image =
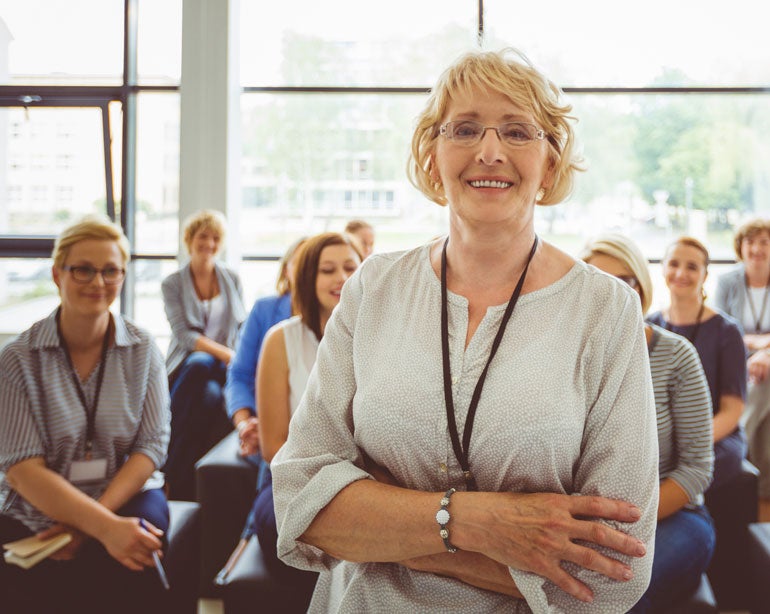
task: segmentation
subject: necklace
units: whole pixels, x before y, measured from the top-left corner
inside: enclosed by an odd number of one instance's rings
[[[469,447],[476,411],[486,376],[491,362],[502,340],[503,335],[521,293],[528,269],[538,245],[538,237],[535,236],[528,258],[504,313],[485,366],[475,387],[464,425],[462,444],[460,440],[456,422],[452,392],[452,388],[449,349],[447,282],[447,264],[446,251],[449,239],[444,242],[441,259],[441,287],[442,301],[441,324],[444,392],[448,426],[454,452],[463,472],[467,490],[476,491],[478,487],[469,467]]]
[[[757,316],[748,283],[748,279],[746,275],[744,275],[744,284],[747,298],[751,314],[755,324],[755,333],[761,333],[761,326],[767,304],[768,296],[770,292],[770,276],[768,279],[765,289],[759,315]]]
[[[700,307],[698,313],[696,317],[696,321],[693,329],[691,335],[686,334],[682,333],[677,333],[687,338],[694,346],[700,326],[703,314],[705,307],[705,302],[701,300]],[[664,327],[667,331],[673,332],[672,325],[669,320],[666,320]],[[670,316],[670,309],[669,314]]]

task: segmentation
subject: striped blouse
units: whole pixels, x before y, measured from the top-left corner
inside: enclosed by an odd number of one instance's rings
[[[60,346],[54,312],[5,345],[0,354],[0,492],[0,513],[17,519],[35,532],[46,528],[52,521],[17,494],[5,481],[4,474],[11,466],[29,458],[42,457],[48,468],[63,476],[69,476],[72,463],[84,457],[87,421],[85,411],[78,395],[64,351]],[[94,499],[99,497],[131,453],[142,452],[159,468],[164,463],[169,435],[169,394],[162,355],[149,333],[118,315],[113,315],[115,326],[115,343],[108,351],[95,423],[94,456],[107,459],[107,479],[77,486]],[[98,366],[81,385],[90,407],[96,390]],[[162,474],[157,470],[144,486],[153,489],[162,485]]]
[[[711,481],[713,466],[712,425],[712,408],[709,388],[696,349],[684,338],[654,325],[650,325],[653,332],[649,349],[650,364],[656,405],[659,452],[660,456],[659,467],[660,479],[671,478],[684,489],[688,496],[691,504],[702,504],[704,492]]]

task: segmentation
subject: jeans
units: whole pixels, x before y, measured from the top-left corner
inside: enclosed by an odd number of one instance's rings
[[[716,539],[712,520],[704,506],[692,509],[683,509],[669,517],[658,522],[655,540],[655,548],[650,585],[640,600],[630,612],[635,613],[656,612],[664,610],[688,598],[698,587],[702,573],[706,570],[713,554]]]
[[[0,556],[0,610],[10,613],[39,614],[68,614],[74,612],[92,614],[108,612],[118,614],[150,614],[169,612],[168,594],[163,590],[155,570],[147,567],[142,573],[129,570],[110,556],[101,543],[89,538],[81,547],[74,559],[67,561],[45,560],[28,570],[7,563]],[[169,511],[163,490],[156,489],[138,493],[118,511],[119,516],[143,518],[164,532],[164,540],[169,524]],[[29,536],[33,533],[16,519],[0,515],[0,544]]]
[[[164,468],[169,489],[169,499],[195,500],[195,484],[194,467],[197,460],[233,428],[224,410],[224,387],[226,375],[226,365],[206,352],[193,352],[171,376],[169,385],[171,394],[171,430],[167,461]]]

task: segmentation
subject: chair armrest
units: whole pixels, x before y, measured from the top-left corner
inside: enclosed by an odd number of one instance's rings
[[[217,596],[217,590],[212,581],[237,544],[247,516],[256,495],[258,468],[240,456],[238,433],[234,431],[224,438],[196,463],[197,498],[201,508],[201,560],[200,571],[201,591],[204,596]]]

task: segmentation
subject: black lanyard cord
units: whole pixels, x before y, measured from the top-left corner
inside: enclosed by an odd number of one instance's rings
[[[86,456],[90,455],[95,435],[95,419],[98,408],[99,399],[103,381],[110,339],[113,325],[111,316],[103,340],[95,393],[92,406],[89,406],[77,372],[71,358],[69,350],[61,330],[60,320],[61,308],[56,312],[56,323],[60,346],[64,352],[76,390],[87,420],[86,445]]]
[[[454,408],[452,389],[449,347],[447,281],[447,263],[446,252],[449,239],[445,240],[442,251],[441,266],[441,287],[442,301],[441,324],[444,392],[448,426],[451,440],[455,455],[462,468],[468,490],[478,490],[476,483],[470,471],[469,462],[469,447],[475,416],[485,379],[490,365],[501,343],[505,330],[521,293],[529,266],[535,254],[538,244],[538,237],[535,236],[528,258],[504,313],[485,366],[476,385],[468,410],[463,431],[463,441],[461,445],[458,433]]]
[[[761,326],[767,304],[768,296],[770,293],[770,277],[769,277],[766,285],[759,316],[757,317],[752,299],[747,277],[748,276],[744,275],[744,283],[751,313],[752,316],[755,322],[755,333],[761,333]]]

